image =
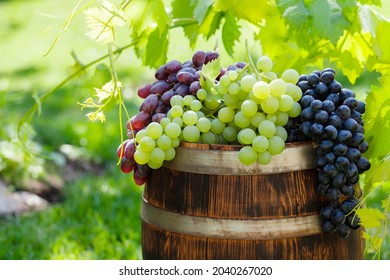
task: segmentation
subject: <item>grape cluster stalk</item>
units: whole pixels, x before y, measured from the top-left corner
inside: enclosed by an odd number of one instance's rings
[[[361,190],[358,184],[359,180],[359,175],[370,168],[370,162],[362,154],[368,150],[368,144],[364,136],[364,123],[361,115],[365,113],[365,103],[356,99],[353,91],[343,87],[335,78],[335,69],[327,68],[321,71],[315,71],[307,75],[301,75],[297,84],[303,92],[300,102],[302,109],[300,118],[295,119],[295,124],[291,123],[293,133],[290,140],[294,141],[303,136],[314,141],[316,148],[316,164],[318,171],[316,191],[319,195],[327,197],[328,205],[320,211],[323,222],[323,232],[337,232],[339,236],[344,237],[348,236],[351,230],[359,229],[360,220],[355,211],[360,205]]]

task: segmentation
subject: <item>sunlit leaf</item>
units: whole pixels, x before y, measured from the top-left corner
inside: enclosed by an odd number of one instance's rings
[[[102,6],[100,7],[89,8],[89,9],[85,11],[88,30],[90,31],[86,34],[96,41],[106,43],[106,44],[111,43],[115,41],[115,26],[123,26],[125,23],[125,16],[122,10],[118,9],[115,5],[108,1],[104,0]]]
[[[361,208],[356,210],[356,213],[359,217],[361,221],[361,225],[366,228],[377,228],[381,226],[381,221],[385,220],[386,218],[384,214],[378,209],[374,208]]]
[[[222,37],[223,43],[228,54],[232,56],[233,54],[233,48],[235,43],[239,40],[241,33],[239,28],[241,27],[237,24],[237,23],[236,19],[229,13],[228,12],[225,16],[225,21],[222,30]]]

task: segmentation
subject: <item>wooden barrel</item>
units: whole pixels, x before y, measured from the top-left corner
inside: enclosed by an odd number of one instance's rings
[[[143,220],[142,225],[142,247],[144,259],[307,259],[363,259],[363,243],[360,231],[354,231],[346,238],[341,238],[335,234],[326,234],[322,233],[319,211],[326,202],[315,193],[316,177],[317,172],[314,163],[314,150],[311,143],[301,143],[287,144],[285,151],[273,158],[270,164],[263,166],[259,164],[248,166],[242,165],[238,159],[239,146],[195,144],[184,143],[178,148],[175,159],[164,164],[162,168],[153,171],[145,185],[141,215]]]

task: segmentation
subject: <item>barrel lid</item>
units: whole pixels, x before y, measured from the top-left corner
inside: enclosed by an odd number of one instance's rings
[[[294,143],[286,143],[286,148],[281,154],[273,156],[271,162],[266,165],[257,163],[250,165],[245,165],[240,162],[238,156],[239,151],[242,146],[238,145],[203,144],[189,143],[182,143],[176,150],[176,157],[171,161],[165,161],[164,167],[180,171],[203,174],[218,175],[244,175],[267,174],[272,174],[311,169],[315,168],[315,152],[312,142],[296,142]]]

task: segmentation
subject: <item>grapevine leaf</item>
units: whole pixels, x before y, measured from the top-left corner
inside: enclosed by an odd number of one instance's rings
[[[368,158],[378,158],[383,159],[386,154],[390,153],[390,149],[389,145],[390,141],[390,97],[388,93],[390,92],[390,74],[381,77],[381,86],[372,86],[371,91],[367,96],[366,101],[366,112],[363,116],[365,123],[365,135],[366,139],[370,145],[370,147],[367,152]],[[380,131],[381,135],[379,138],[377,132]]]
[[[111,81],[107,83],[101,88],[95,88],[96,94],[99,100],[98,99],[98,103],[101,103],[106,100],[112,96],[113,96],[116,98],[118,95],[119,94],[118,89],[122,86],[120,82],[116,85],[115,85],[114,81],[111,80]]]
[[[360,0],[358,1],[362,4],[372,5],[381,6],[382,4],[381,5],[381,0]]]
[[[202,74],[207,77],[214,81],[220,73],[221,68],[220,63],[220,57],[217,58],[208,63],[203,66],[202,70]]]
[[[146,65],[154,66],[156,67],[165,63],[166,59],[166,55],[168,47],[168,30],[167,30],[162,34],[159,33],[158,29],[155,29],[150,35],[148,38],[146,46],[146,50],[145,54],[144,61]]]
[[[194,7],[191,3],[191,0],[174,0],[172,3],[172,12],[173,18],[179,19],[182,18],[192,18],[193,16],[194,11]],[[194,47],[198,37],[199,29],[199,25],[195,24],[191,24],[193,25],[187,25],[183,27],[184,32],[186,37],[189,39],[191,47]]]
[[[201,75],[200,82],[201,85],[206,91],[211,92],[214,85],[214,81],[216,78],[220,73],[221,68],[220,63],[220,57],[218,57],[218,58],[204,65],[201,71]]]
[[[214,5],[216,9],[222,11],[227,12],[231,12],[236,18],[240,19],[244,19],[249,21],[252,23],[257,24],[261,22],[268,16],[270,12],[273,8],[271,1],[255,0],[233,0],[229,1],[223,0],[216,0]]]
[[[361,31],[370,33],[373,37],[376,37],[376,29],[378,21],[375,15],[371,9],[367,6],[360,6],[358,10],[358,14],[359,22],[361,26]]]
[[[215,33],[219,26],[222,18],[223,16],[223,12],[218,12],[214,9],[210,9],[204,21],[199,28],[199,32],[206,36],[207,40],[208,39]]]
[[[365,185],[370,186],[370,187],[367,192],[370,192],[374,189],[380,186],[383,187],[389,186],[384,182],[389,182],[390,180],[390,172],[389,174],[390,166],[390,152],[384,159],[379,161],[378,163],[376,162],[373,163],[371,169],[367,172],[365,180]]]
[[[125,23],[125,16],[122,10],[118,9],[115,5],[108,1],[104,0],[102,6],[100,7],[89,8],[89,9],[85,11],[87,26],[89,29],[88,36],[97,41],[107,44],[111,43],[115,41],[115,26],[123,26]]]
[[[361,225],[366,228],[379,228],[381,225],[381,221],[385,220],[386,218],[384,214],[378,209],[374,208],[361,208],[356,210],[356,213],[359,217],[361,221]]]
[[[197,3],[195,7],[194,12],[193,14],[195,18],[199,23],[200,24],[203,22],[209,10],[213,3],[213,0],[204,0],[202,1],[197,1]]]
[[[138,35],[144,32],[145,30],[157,28],[160,34],[165,33],[170,23],[170,20],[165,10],[163,2],[160,0],[132,0],[129,5],[127,9],[127,15],[131,23],[131,27]]]
[[[92,112],[88,113],[85,115],[89,120],[93,122],[97,121],[101,121],[99,122],[104,123],[106,120],[105,114],[101,111],[95,111],[97,112]]]
[[[337,59],[338,61],[338,66],[351,83],[354,84],[356,80],[360,75],[364,68],[363,67],[362,63],[358,60],[356,58],[353,53],[352,53],[348,51],[345,51],[341,53]]]
[[[228,12],[225,16],[225,21],[222,30],[222,37],[223,43],[228,54],[232,56],[233,54],[233,49],[235,42],[239,40],[241,34],[239,29],[240,27],[237,23],[236,19],[229,13]]]
[[[306,22],[309,15],[309,13],[305,5],[303,0],[278,0],[277,3],[282,15],[290,25],[299,30]]]
[[[345,18],[340,7],[337,3],[332,0],[313,0],[308,7],[308,12],[309,10],[311,20],[312,32],[315,36],[328,39],[334,44],[336,43],[339,38],[343,35],[344,29],[347,29],[351,25],[349,21]]]

